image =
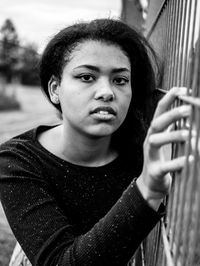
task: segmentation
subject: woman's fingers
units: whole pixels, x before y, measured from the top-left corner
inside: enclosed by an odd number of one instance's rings
[[[162,162],[160,165],[160,176],[162,176],[170,172],[178,171],[182,170],[186,163],[186,156],[183,156],[176,158],[169,161]],[[189,162],[191,163],[194,159],[194,158],[191,154],[189,157]]]
[[[153,119],[149,130],[149,134],[156,133],[164,130],[169,127],[172,123],[183,118],[189,117],[189,116],[191,113],[191,106],[187,105],[184,105],[177,107],[170,110]]]
[[[189,135],[189,131],[187,130],[179,130],[175,131],[169,131],[153,134],[149,136],[149,144],[154,148],[159,148],[164,145],[177,142],[184,142],[188,140]]]
[[[187,94],[187,88],[185,87],[173,87],[159,102],[154,115],[154,118],[156,118],[168,110],[171,105],[177,97],[181,95],[184,96]]]
[[[182,170],[186,163],[186,156],[181,156],[176,158],[175,158],[168,161],[163,160],[159,162],[159,164],[156,162],[152,163],[149,167],[149,176],[152,176],[155,183],[155,181],[156,181],[155,185],[159,185],[161,189],[162,185],[165,187],[165,184],[160,184],[165,180],[163,179],[168,173]],[[193,161],[193,157],[191,154],[189,157],[189,162]]]
[[[178,130],[174,130],[170,131],[169,128],[174,125],[175,122],[179,121],[183,118],[189,117],[191,113],[191,107],[188,105],[184,105],[169,109],[174,102],[177,97],[183,95],[187,95],[187,88],[181,87],[177,88],[172,88],[162,99],[158,104],[156,111],[144,143],[143,150],[144,148],[144,164],[142,172],[138,180],[138,184],[144,198],[148,200],[154,200],[160,199],[169,192],[171,184],[171,177],[168,172],[172,172],[182,170],[185,165],[187,156],[181,156],[168,161],[165,160],[164,153],[162,147],[167,144],[173,143],[184,142],[188,140],[190,135],[189,130],[182,129]],[[193,160],[193,157],[189,157],[189,161]]]

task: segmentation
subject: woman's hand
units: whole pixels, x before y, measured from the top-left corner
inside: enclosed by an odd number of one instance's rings
[[[170,106],[179,95],[186,95],[187,89],[182,87],[174,87],[162,98],[157,107],[150,127],[147,134],[144,144],[143,148],[144,152],[144,163],[142,173],[136,181],[139,189],[144,197],[152,208],[157,209],[159,206],[163,198],[169,193],[171,186],[172,181],[171,176],[169,172],[181,170],[184,166],[186,158],[186,156],[182,156],[168,161],[164,160],[163,145],[167,144],[187,141],[189,134],[188,130],[182,129],[183,130],[171,131],[167,130],[173,123],[181,119],[190,116],[191,110],[190,105],[183,105],[169,110]]]

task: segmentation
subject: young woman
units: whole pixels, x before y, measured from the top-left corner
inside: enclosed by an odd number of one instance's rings
[[[188,135],[186,131],[165,131],[172,123],[190,114],[190,109],[186,106],[169,109],[177,96],[186,93],[185,88],[173,88],[159,103],[150,127],[152,108],[152,96],[155,89],[155,78],[149,55],[153,58],[153,52],[145,40],[135,31],[118,20],[101,19],[85,23],[79,23],[62,30],[48,44],[41,59],[40,72],[42,88],[47,97],[59,111],[63,119],[59,125],[47,126],[42,125],[10,140],[0,147],[0,193],[3,206],[13,232],[32,265],[126,265],[141,242],[157,223],[163,214],[162,200],[170,190],[171,178],[168,172],[182,169],[186,157],[181,157],[168,162],[163,159],[162,146],[170,142],[186,141]]]

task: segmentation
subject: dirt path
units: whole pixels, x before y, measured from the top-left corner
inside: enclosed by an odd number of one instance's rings
[[[16,86],[16,97],[21,105],[21,109],[16,111],[0,112],[0,143],[3,142],[11,137],[31,128],[39,124],[46,123],[50,123],[56,121],[57,119],[55,110],[50,104],[44,96],[39,89],[35,88]]]

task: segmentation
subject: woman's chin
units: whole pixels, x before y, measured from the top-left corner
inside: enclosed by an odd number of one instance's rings
[[[116,128],[112,126],[108,125],[99,125],[97,128],[97,126],[88,131],[89,135],[92,135],[90,136],[98,138],[103,137],[108,137],[112,135],[116,130]]]

